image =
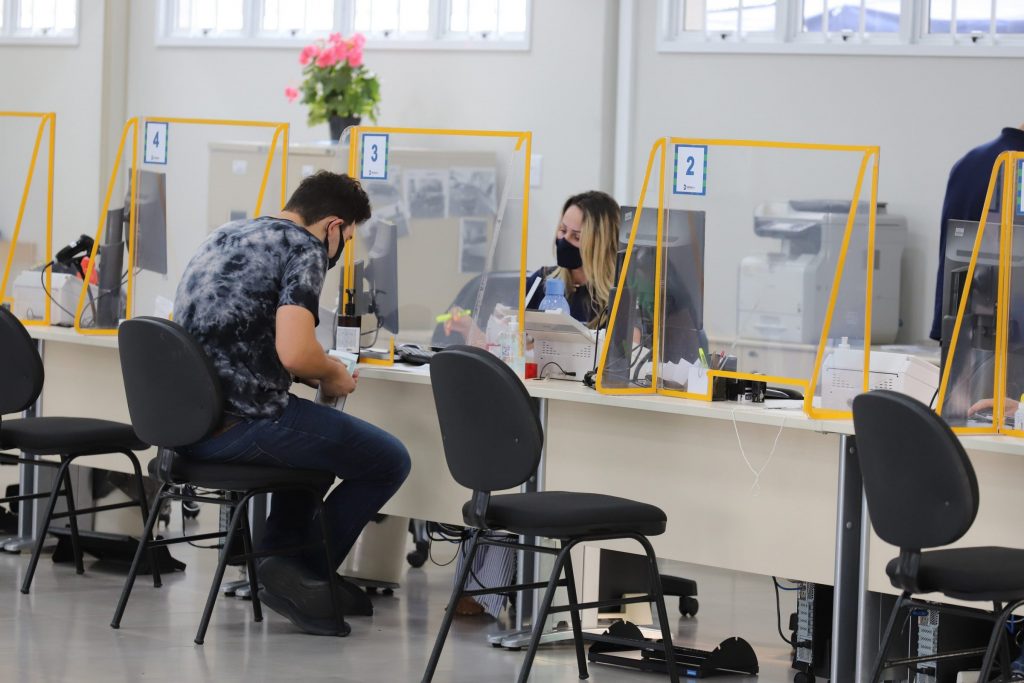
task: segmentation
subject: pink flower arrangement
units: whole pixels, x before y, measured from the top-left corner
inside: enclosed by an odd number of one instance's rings
[[[367,116],[376,122],[380,97],[379,82],[375,74],[365,67],[363,51],[366,40],[362,33],[345,38],[338,33],[333,33],[325,40],[321,39],[301,50],[298,63],[303,67],[304,80],[298,89],[291,87],[285,88],[285,96],[291,103],[301,97],[301,102],[309,107],[309,124],[314,125],[328,120],[333,117],[356,117]]]

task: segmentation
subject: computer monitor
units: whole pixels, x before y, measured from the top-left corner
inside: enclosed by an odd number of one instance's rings
[[[121,292],[127,277],[124,253],[130,229],[132,200],[131,195],[131,169],[129,175],[123,206],[108,210],[103,242],[99,248],[98,296],[95,301],[95,326],[102,328],[113,328],[124,315]],[[167,274],[166,174],[142,169],[138,172],[135,267],[159,274]]]
[[[398,291],[398,247],[397,226],[390,221],[376,220],[367,227],[370,232],[369,247],[365,261],[357,261],[355,265],[355,293],[356,315],[373,314],[377,320],[378,328],[388,329],[393,335],[399,333]]]
[[[166,178],[165,174],[144,169],[139,171],[137,178],[138,186],[136,201],[136,234],[138,238],[135,256],[135,267],[159,274],[167,274],[167,216]],[[126,226],[130,226],[130,207],[123,218]],[[130,194],[125,201],[125,207],[132,206]]]
[[[697,346],[706,347],[707,342],[703,330],[705,215],[702,211],[670,209],[664,213],[662,246],[663,250],[662,273],[663,292],[660,347],[661,361],[677,362],[684,357],[695,354]],[[657,247],[657,209],[649,208],[641,212],[626,284],[635,299],[641,326],[648,335],[653,329],[653,311]],[[624,251],[629,240],[637,207],[623,206],[621,210],[620,249]],[[692,363],[697,358],[685,358]]]

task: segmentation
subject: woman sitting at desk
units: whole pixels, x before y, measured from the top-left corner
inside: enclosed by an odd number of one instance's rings
[[[609,294],[614,285],[620,216],[619,204],[605,192],[589,191],[569,197],[564,204],[554,241],[556,265],[539,269],[527,277],[525,292],[533,293],[525,308],[537,309],[545,294],[545,281],[557,278],[563,282],[565,295],[570,307],[570,314],[580,322],[596,329],[605,325],[608,317]],[[451,309],[452,314],[435,336],[435,345],[443,346],[464,343],[481,346],[485,344],[483,330],[485,319],[475,323],[472,317],[460,314],[476,296],[475,286],[460,295]]]
[[[545,281],[556,277],[563,281],[571,316],[594,329],[605,326],[608,316],[609,293],[614,285],[620,218],[619,204],[607,194],[599,191],[589,191],[567,198],[555,234],[556,267],[541,268],[529,276],[526,283],[527,293],[537,285],[526,307],[536,309],[543,298]],[[487,587],[514,584],[516,554],[510,549],[497,546],[479,546],[466,590],[477,589],[476,578]],[[486,613],[497,618],[506,604],[507,596],[502,593],[482,596],[461,598],[456,608],[456,614],[471,615]],[[471,342],[482,334],[469,317],[453,318],[445,324],[445,335],[460,334]],[[456,573],[458,577],[465,556],[460,552]]]

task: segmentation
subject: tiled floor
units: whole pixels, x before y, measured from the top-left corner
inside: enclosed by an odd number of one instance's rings
[[[17,589],[28,561],[27,555],[0,555],[0,681],[73,681],[77,683],[124,681],[344,681],[353,683],[419,681],[445,606],[453,567],[410,569],[395,596],[375,598],[376,614],[371,618],[351,617],[352,636],[342,639],[303,635],[271,611],[260,624],[252,622],[250,602],[224,597],[217,604],[205,645],[197,646],[191,642],[199,619],[215,559],[213,551],[176,546],[173,553],[189,564],[187,571],[166,577],[162,589],[154,589],[146,576],[137,583],[120,631],[108,627],[124,576],[87,563],[85,576],[76,576],[72,567],[41,561],[31,596],[22,595]],[[758,680],[773,683],[792,680],[794,672],[789,668],[789,649],[777,635],[774,597],[770,578],[673,564],[672,571],[699,580],[701,610],[695,619],[678,619],[672,623],[680,644],[709,648],[728,635],[741,635],[753,645],[761,662],[759,678],[715,677],[716,681]],[[482,617],[457,619],[434,680],[471,682],[514,681],[524,653],[490,648],[484,635],[506,625]],[[577,680],[573,647],[545,647],[538,656],[530,679],[537,682]],[[663,680],[657,676],[591,664],[591,682]],[[783,618],[795,608],[793,594],[783,594]],[[678,616],[672,603],[669,614]]]

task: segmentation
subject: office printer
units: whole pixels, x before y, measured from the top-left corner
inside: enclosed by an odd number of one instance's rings
[[[911,354],[871,351],[868,378],[868,390],[886,389],[909,395],[927,405],[931,404],[940,383],[940,367]],[[824,358],[822,373],[822,408],[850,411],[853,398],[863,392],[863,377],[864,349],[853,349],[844,337],[840,344]]]
[[[793,200],[763,203],[754,211],[754,231],[757,236],[778,240],[778,251],[744,257],[740,262],[737,328],[737,337],[798,343],[815,344],[819,341],[850,207],[850,201],[822,200]],[[900,270],[902,253],[907,240],[907,226],[905,218],[887,213],[885,204],[880,202],[877,207],[873,293],[872,341],[877,344],[895,342],[900,322]],[[860,202],[829,337],[863,338],[867,234],[869,207],[868,202]]]

